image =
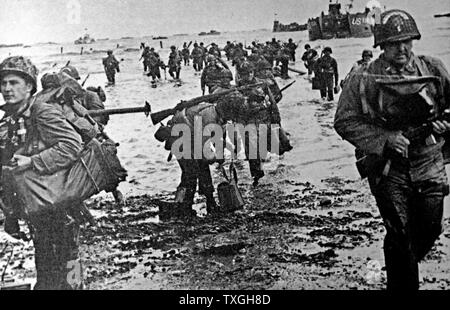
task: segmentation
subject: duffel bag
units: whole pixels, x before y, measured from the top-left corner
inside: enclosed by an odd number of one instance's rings
[[[116,145],[109,139],[101,143],[96,139],[92,139],[86,146],[79,157],[70,168],[64,169],[50,175],[42,175],[31,169],[19,172],[12,168],[4,168],[3,179],[5,203],[13,206],[22,218],[29,219],[43,212],[54,211],[69,205],[78,204],[102,191],[110,191],[115,190],[119,183],[126,179],[127,172],[121,165],[117,155]]]

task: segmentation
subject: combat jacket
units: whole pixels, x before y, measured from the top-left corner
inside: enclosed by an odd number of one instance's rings
[[[395,124],[389,124],[378,121],[381,110],[384,104],[395,101],[395,98],[387,97],[383,99],[381,87],[376,79],[403,76],[434,76],[440,78],[441,89],[428,85],[430,96],[440,106],[440,110],[449,107],[450,89],[450,76],[440,60],[425,56],[412,56],[410,61],[400,73],[386,61],[382,55],[378,59],[372,62],[367,69],[361,68],[352,73],[345,85],[340,98],[335,118],[334,126],[339,135],[356,147],[357,158],[362,159],[368,157],[372,162],[382,158],[391,160],[394,167],[400,167],[407,170],[412,181],[428,181],[432,180],[438,183],[444,182],[442,150],[444,139],[436,136],[436,143],[428,143],[423,140],[413,143],[409,147],[409,158],[404,158],[390,152],[385,146],[388,138],[396,134],[399,128],[395,128]]]
[[[230,83],[233,79],[233,74],[229,69],[223,68],[216,66],[208,66],[202,71],[201,82],[201,86],[203,90],[205,86],[209,86],[210,93],[214,91],[214,87],[230,88]]]
[[[332,57],[324,56],[317,61],[316,68],[318,72],[319,73],[323,74],[323,73],[327,74],[334,75],[336,83],[339,80],[338,67],[336,60]]]
[[[118,73],[120,71],[119,66],[119,61],[116,59],[114,55],[112,55],[103,59],[103,64],[105,68],[106,71],[115,72],[116,69]]]
[[[42,102],[36,102],[17,118],[6,119],[0,126],[0,139],[2,147],[2,164],[7,164],[15,153],[21,155],[31,157],[31,167],[41,175],[52,174],[68,167],[76,161],[82,149],[82,142],[81,137],[68,122],[62,112],[55,105]],[[26,131],[24,141],[19,140],[15,143],[14,138],[17,134],[20,128],[18,125],[21,117],[24,121]]]
[[[86,90],[84,93],[84,97],[82,101],[82,105],[88,110],[105,110],[105,107],[98,94],[92,91]],[[100,116],[94,117],[94,120],[103,126],[106,126],[109,121],[109,116],[107,115],[103,115],[105,116]]]
[[[203,54],[203,52],[201,48],[200,47],[196,47],[192,50],[191,55],[191,56],[195,61],[195,59],[199,59],[202,58]]]

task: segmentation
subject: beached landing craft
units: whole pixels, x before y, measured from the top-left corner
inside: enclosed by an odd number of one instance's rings
[[[96,42],[97,41],[93,38],[91,38],[89,34],[85,34],[84,36],[74,41],[74,44],[78,45],[83,44],[91,44]]]
[[[203,32],[199,33],[199,36],[215,35],[220,35],[221,33],[215,30],[211,30],[211,31],[207,33],[205,32]]]
[[[319,17],[311,18],[308,21],[308,29],[310,41],[321,39],[346,38],[352,37],[357,38],[373,36],[372,27],[372,19],[369,15],[370,11],[370,7],[368,5],[365,12],[354,13],[350,13],[347,11],[344,13],[341,12],[341,5],[337,0],[336,3],[330,3],[328,14],[324,14],[323,10]],[[352,3],[347,7],[352,9]]]

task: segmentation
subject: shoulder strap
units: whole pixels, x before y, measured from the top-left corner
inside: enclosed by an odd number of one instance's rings
[[[363,114],[371,116],[369,117],[371,118],[375,118],[375,113],[371,106],[369,104],[367,98],[366,87],[365,82],[368,76],[368,74],[367,70],[364,70],[362,74],[362,79],[361,77],[359,88],[361,100]]]

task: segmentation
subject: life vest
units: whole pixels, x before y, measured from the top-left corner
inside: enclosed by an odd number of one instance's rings
[[[418,77],[402,77],[385,75],[375,79],[378,91],[377,106],[372,106],[368,103],[366,86],[368,78],[370,78],[367,68],[362,68],[362,77],[359,88],[363,113],[373,119],[381,119],[391,130],[399,130],[414,126],[419,126],[427,121],[436,117],[442,112],[439,99],[441,92],[440,78],[433,76],[424,59],[423,56],[417,56],[415,62],[419,75]]]

